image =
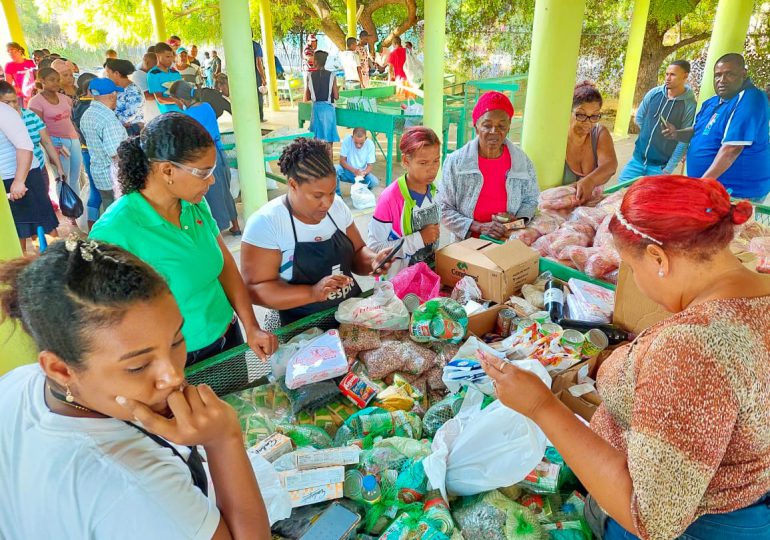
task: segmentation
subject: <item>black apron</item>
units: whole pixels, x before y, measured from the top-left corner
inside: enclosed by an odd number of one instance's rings
[[[203,463],[202,458],[198,451],[196,446],[187,447],[192,451],[186,461],[175,447],[170,443],[161,437],[149,432],[141,427],[131,422],[125,421],[126,424],[133,427],[148,437],[161,446],[169,449],[180,459],[186,464],[191,474],[193,484],[206,496],[208,496],[208,478]]]
[[[286,310],[279,310],[281,322],[284,326],[310,315],[335,307],[348,298],[355,297],[361,295],[361,289],[353,277],[352,269],[355,250],[352,242],[343,231],[339,229],[330,214],[326,214],[337,230],[329,239],[324,241],[302,242],[298,241],[292,209],[286,197],[285,203],[289,212],[295,244],[293,263],[292,277],[289,283],[293,285],[315,285],[324,278],[335,273],[345,275],[353,279],[352,285],[347,289],[325,301],[313,303]]]

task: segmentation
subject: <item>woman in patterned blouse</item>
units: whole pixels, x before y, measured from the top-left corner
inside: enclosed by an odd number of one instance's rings
[[[115,113],[128,132],[129,136],[138,135],[144,124],[144,108],[145,100],[144,93],[129,77],[135,72],[135,67],[130,61],[121,59],[108,59],[105,63],[105,76],[109,78],[118,86],[123,88],[123,92],[118,93],[118,100]]]
[[[585,515],[598,537],[606,539],[643,539],[730,540],[770,537],[770,277],[751,271],[736,258],[729,248],[737,226],[749,220],[753,208],[745,201],[733,205],[725,188],[716,180],[671,176],[641,178],[628,191],[610,227],[623,262],[629,266],[641,291],[674,315],[642,332],[634,342],[618,349],[600,366],[597,388],[603,400],[588,429],[535,376],[494,358],[483,358],[484,368],[494,380],[501,402],[535,420],[590,492]]]

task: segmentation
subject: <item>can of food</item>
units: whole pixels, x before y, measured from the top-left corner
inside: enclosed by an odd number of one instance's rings
[[[413,313],[420,305],[420,298],[416,294],[412,293],[408,293],[403,297],[403,302],[407,309],[409,313]]]
[[[549,312],[545,311],[539,311],[529,316],[529,317],[540,325],[551,322]]]
[[[589,358],[597,357],[609,344],[608,336],[602,330],[594,328],[590,330],[584,335],[585,339],[582,349],[582,356]]]
[[[585,341],[585,336],[577,330],[568,329],[563,332],[561,339],[561,345],[568,354],[576,356],[580,356],[582,352],[582,348]]]
[[[554,323],[548,322],[541,325],[540,328],[540,333],[544,336],[549,336],[561,333],[563,331],[562,327]]]
[[[498,313],[497,326],[497,334],[505,338],[510,336],[514,328],[513,326],[514,322],[517,318],[516,312],[511,309],[507,308],[502,310]]]

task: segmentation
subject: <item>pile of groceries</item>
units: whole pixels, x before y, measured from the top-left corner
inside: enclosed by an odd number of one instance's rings
[[[493,384],[480,365],[481,351],[536,374],[559,395],[561,400],[586,421],[599,402],[593,379],[598,361],[614,346],[633,337],[611,323],[615,292],[580,279],[560,281],[549,273],[538,274],[536,253],[533,266],[518,274],[533,276],[503,301],[489,299],[504,290],[488,280],[473,277],[470,263],[449,282],[423,263],[408,268],[390,281],[378,281],[371,296],[345,300],[335,312],[338,327],[326,331],[315,327],[293,337],[271,357],[271,375],[267,383],[224,397],[238,412],[246,446],[266,502],[274,538],[315,539],[458,540],[464,538],[586,540],[593,538],[583,518],[586,491],[536,424],[497,401]]]

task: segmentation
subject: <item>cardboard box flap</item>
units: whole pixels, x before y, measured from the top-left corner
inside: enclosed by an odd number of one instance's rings
[[[462,242],[448,245],[441,250],[445,256],[470,264],[487,268],[491,266],[489,258],[481,251],[484,247],[488,246],[489,242],[477,239],[469,239]]]
[[[519,240],[515,240],[502,244],[496,244],[492,243],[490,247],[484,248],[483,253],[500,268],[504,270],[533,258],[539,259],[539,253],[527,246]]]

